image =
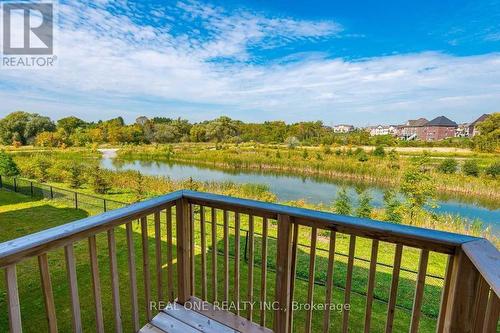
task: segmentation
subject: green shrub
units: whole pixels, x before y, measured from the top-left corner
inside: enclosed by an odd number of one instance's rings
[[[402,222],[402,207],[401,202],[397,199],[396,195],[393,191],[389,190],[384,192],[384,198],[383,196],[384,201],[385,211],[385,220],[388,221],[400,223]]]
[[[362,150],[358,155],[357,153],[358,159],[358,161],[363,162],[369,161],[368,160],[368,155]]]
[[[38,156],[34,161],[36,178],[37,177],[41,182],[45,182],[50,179],[49,178],[49,169],[52,165],[52,161],[51,161],[45,157],[41,156]]]
[[[373,156],[381,157],[382,158],[386,156],[385,151],[383,147],[381,146],[377,146],[373,151]]]
[[[467,160],[464,164],[462,168],[462,170],[465,175],[472,176],[476,177],[479,176],[480,171],[479,168],[477,161],[473,160]]]
[[[96,167],[92,168],[90,176],[91,180],[91,185],[95,193],[101,194],[105,194],[108,193],[111,188],[110,182],[108,180],[106,176],[102,170],[99,166],[94,166]]]
[[[392,169],[398,169],[400,168],[399,161],[399,157],[395,149],[393,149],[389,152],[388,156],[390,163],[389,162],[389,167]]]
[[[500,161],[492,163],[485,171],[485,175],[486,174],[495,178],[500,175]]]
[[[13,160],[12,157],[3,151],[0,151],[0,175],[12,177],[12,176],[16,176],[20,174],[20,171],[17,165]]]
[[[334,202],[334,209],[336,213],[343,215],[350,215],[352,211],[351,199],[348,196],[346,188],[343,187],[339,192],[338,191],[337,197]]]
[[[137,171],[134,176],[133,189],[136,196],[136,199],[139,200],[143,199],[145,193],[144,182],[144,177],[141,172]],[[190,178],[190,179],[192,183],[192,178]]]
[[[437,169],[442,173],[448,174],[452,174],[456,172],[458,167],[458,164],[456,160],[452,158],[446,158],[448,159],[444,159],[439,165]]]
[[[77,162],[72,162],[69,167],[68,169],[69,175],[69,184],[71,188],[80,188],[83,183],[84,183],[83,174],[83,165]]]
[[[308,158],[309,155],[307,149],[304,149],[302,155],[302,157],[304,160]]]
[[[368,192],[364,191],[360,194],[359,198],[359,202],[358,206],[356,210],[356,215],[359,217],[365,218],[369,218],[370,217],[373,210],[373,208],[371,204],[371,200],[372,200]]]

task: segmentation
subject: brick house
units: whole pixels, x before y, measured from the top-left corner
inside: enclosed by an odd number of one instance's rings
[[[483,114],[483,115],[470,124],[469,123],[468,133],[470,137],[472,137],[479,134],[479,129],[478,131],[477,125],[485,120],[489,117],[489,114]]]
[[[439,116],[428,122],[424,126],[417,128],[417,135],[420,140],[429,141],[436,141],[441,140],[452,137],[455,137],[457,127],[458,127],[457,123],[444,116]]]
[[[398,133],[397,133],[400,138],[407,140],[412,140],[417,138],[417,135],[418,129],[425,125],[428,121],[427,119],[423,118],[418,118],[420,119],[412,120],[408,120],[405,124],[398,127]]]

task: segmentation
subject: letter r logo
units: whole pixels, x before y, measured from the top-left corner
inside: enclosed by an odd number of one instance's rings
[[[3,29],[3,54],[8,55],[49,55],[53,53],[53,3],[23,3],[4,3],[2,7]]]

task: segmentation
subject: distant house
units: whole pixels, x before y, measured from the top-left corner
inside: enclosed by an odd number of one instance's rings
[[[369,131],[371,136],[384,135],[392,135],[396,134],[397,126],[393,125],[379,125],[375,126],[369,127]]]
[[[346,133],[354,131],[354,126],[352,125],[340,124],[332,127],[334,133]]]
[[[428,120],[424,118],[418,118],[420,119],[412,120],[408,120],[404,125],[398,126],[398,133],[397,133],[399,137],[405,140],[412,140],[417,139],[418,131],[418,129],[422,128],[427,122],[428,124]]]
[[[461,123],[463,124],[458,124],[455,135],[457,137],[469,137],[470,135],[469,129],[470,125],[469,123]]]
[[[486,120],[489,116],[489,114],[483,114],[483,115],[470,124],[469,123],[468,130],[469,136],[473,137],[474,136],[479,134],[479,131],[477,127],[480,123]]]
[[[436,141],[441,140],[452,137],[455,137],[456,130],[458,127],[457,123],[444,116],[439,116],[428,122],[417,130],[417,135],[419,139],[426,141]]]

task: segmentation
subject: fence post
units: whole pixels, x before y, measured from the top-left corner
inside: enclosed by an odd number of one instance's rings
[[[0,176],[0,188],[2,188],[3,187],[2,176],[1,174]]]
[[[103,199],[103,209],[105,213],[107,210],[106,199]]]
[[[78,208],[78,198],[77,194],[79,193],[75,192],[74,193],[75,207],[77,210]]]
[[[190,239],[191,241],[190,232],[190,226],[189,219],[190,207],[189,202],[183,198],[176,201],[176,223],[177,243],[178,291],[178,297],[179,303],[183,304],[190,298],[191,294],[190,278],[191,276],[190,254]]]
[[[30,181],[30,194],[32,198],[34,196],[33,183],[34,182]]]
[[[292,273],[292,221],[291,216],[279,214],[277,219],[278,223],[278,230],[276,272],[276,297],[275,299],[278,305],[278,308],[275,312],[275,317],[274,324],[276,333],[290,333],[290,324],[289,320],[291,311],[290,306],[290,296]]]
[[[50,186],[50,199],[54,199],[53,188],[54,187]]]
[[[444,322],[444,332],[473,332],[475,320],[477,290],[481,280],[481,276],[463,250],[458,250],[453,261],[452,273],[450,284],[449,297],[446,309],[441,310],[446,312]]]
[[[15,177],[13,178],[14,188],[14,192],[17,192],[17,182]]]

